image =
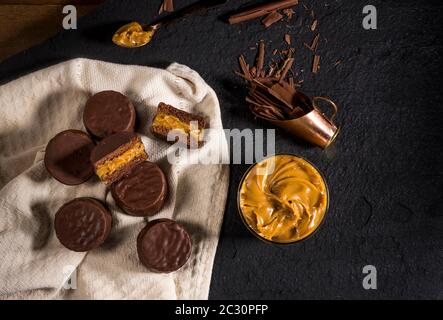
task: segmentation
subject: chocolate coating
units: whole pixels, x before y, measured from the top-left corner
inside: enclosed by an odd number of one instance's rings
[[[120,132],[106,138],[99,142],[96,147],[92,150],[91,155],[91,163],[95,163],[99,161],[116,150],[121,146],[129,142],[133,139],[137,137],[137,134],[132,132]]]
[[[56,179],[60,182],[67,185],[77,185],[86,181],[94,174],[94,170],[90,158],[91,153],[95,145],[89,136],[84,132],[77,130],[68,130],[60,133],[50,140],[46,148],[44,160],[45,166],[48,172]]]
[[[166,178],[160,167],[154,163],[146,161],[136,166],[123,178],[111,186],[111,191],[114,199],[120,208],[131,215],[138,216],[148,216],[153,215],[159,211],[164,204],[167,197],[168,187]]]
[[[189,235],[184,228],[174,221],[169,219],[160,219],[149,222],[147,225],[140,233],[137,240],[137,249],[139,258],[143,265],[152,271],[163,273],[167,273],[175,271],[181,268],[188,260],[191,254],[192,248],[192,243]]]
[[[136,119],[136,112],[134,106],[128,98],[122,94],[114,91],[104,91],[96,94],[89,99],[85,107],[83,117],[84,124],[88,131],[96,138],[101,139],[118,132],[127,131],[134,131],[134,127]]]
[[[112,218],[111,214],[100,201],[89,198],[77,198],[67,203],[60,208],[56,214],[54,225],[56,235],[60,242],[67,248],[73,251],[80,252],[84,252],[89,251],[101,245],[106,239],[110,233],[112,222]]]

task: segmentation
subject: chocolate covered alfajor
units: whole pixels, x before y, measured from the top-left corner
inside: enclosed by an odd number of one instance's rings
[[[168,186],[166,177],[161,168],[156,164],[151,162],[145,161],[132,168],[122,179],[112,184],[111,189],[112,195],[118,206],[123,209],[126,213],[136,216],[151,216],[158,212],[164,204],[168,193]]]
[[[86,103],[83,115],[83,122],[88,132],[97,139],[102,139],[116,133],[126,131],[133,132],[136,120],[136,111],[131,101],[127,97],[120,93],[115,91],[102,91],[92,96]]]
[[[63,205],[58,211],[55,216],[54,226],[56,235],[60,242],[67,248],[73,251],[80,252],[86,252],[98,247],[106,240],[110,232],[112,224],[112,216],[108,209],[98,200],[90,198],[77,198]]]
[[[94,174],[94,170],[90,160],[90,156],[92,151],[95,146],[89,135],[82,131],[78,130],[68,130],[61,132],[51,139],[47,145],[45,152],[44,163],[47,170],[56,180],[66,185],[78,185],[85,182]]]
[[[148,159],[148,156],[140,136],[138,134],[131,132],[120,132],[106,138],[99,142],[95,148],[91,151],[91,162],[93,163],[94,169],[97,175],[105,184],[109,185],[123,177],[126,174],[134,167],[138,164]]]
[[[137,241],[137,249],[139,258],[143,265],[152,271],[162,273],[168,273],[176,271],[182,267],[187,262],[190,257],[192,249],[192,242],[190,236],[182,226],[173,220],[167,219],[157,219],[148,223],[138,236]]]

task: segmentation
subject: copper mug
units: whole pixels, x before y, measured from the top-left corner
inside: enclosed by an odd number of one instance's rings
[[[337,105],[330,99],[323,97],[314,97],[312,100],[312,110],[300,117],[289,120],[274,120],[266,119],[271,123],[282,128],[291,134],[320,147],[324,149],[328,147],[335,139],[338,134],[339,129],[334,122],[335,117],[338,111]],[[319,100],[325,101],[331,105],[333,109],[332,116],[328,117],[322,112],[317,104]]]

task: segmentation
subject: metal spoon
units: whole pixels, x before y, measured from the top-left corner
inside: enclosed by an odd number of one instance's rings
[[[135,22],[128,23],[117,30],[113,36],[112,41],[118,46],[126,48],[137,48],[148,44],[152,39],[157,30],[162,26],[170,24],[190,14],[196,13],[196,12],[209,9],[226,3],[229,0],[201,0],[169,15],[159,19],[148,25]]]

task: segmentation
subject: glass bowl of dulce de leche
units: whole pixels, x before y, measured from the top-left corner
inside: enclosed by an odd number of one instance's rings
[[[291,244],[301,241],[314,233],[319,227],[324,219],[329,207],[329,194],[327,185],[323,176],[313,164],[301,157],[290,154],[278,154],[266,158],[259,162],[254,164],[247,170],[242,179],[238,191],[238,207],[241,218],[248,230],[258,238],[268,243],[277,244]]]

